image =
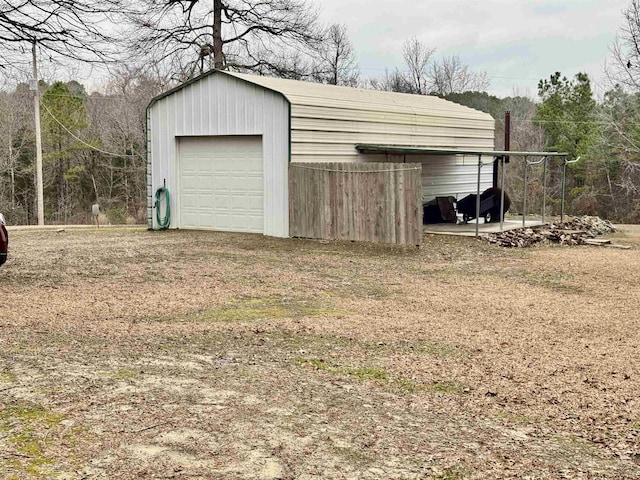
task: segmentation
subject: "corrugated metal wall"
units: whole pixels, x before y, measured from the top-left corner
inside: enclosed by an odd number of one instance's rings
[[[453,156],[408,156],[404,159],[387,155],[359,154],[355,148],[355,144],[369,144],[469,150],[493,150],[495,120],[488,114],[435,97],[402,94],[324,85],[248,75],[230,74],[284,93],[292,103],[291,134],[292,162],[393,162],[402,161],[423,163],[423,200],[444,195],[463,196],[477,191],[477,158]],[[481,178],[482,191],[492,185],[491,167],[483,167]]]
[[[423,201],[428,201],[438,196],[453,196],[459,199],[469,194],[477,192],[478,166],[478,156],[424,155],[383,155],[385,161],[397,163],[411,163],[418,162],[422,164],[422,193]],[[489,157],[483,157],[481,171],[481,192],[488,188],[492,187],[493,176],[492,171],[492,166],[485,164],[492,159]],[[370,157],[378,162],[380,155],[365,155],[365,157]]]
[[[150,176],[148,180],[149,195],[165,183],[172,194],[171,205],[173,216],[170,228],[181,228],[176,201],[179,197],[177,174],[177,138],[184,136],[198,136],[261,135],[263,143],[264,183],[264,235],[280,237],[289,237],[288,205],[289,106],[285,98],[279,94],[226,75],[209,75],[159,100],[150,107],[148,122],[148,140],[150,159]],[[149,209],[153,224],[156,227],[155,217]]]

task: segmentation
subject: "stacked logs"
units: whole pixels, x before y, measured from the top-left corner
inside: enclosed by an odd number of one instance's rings
[[[490,243],[503,247],[524,248],[539,245],[550,244],[573,245],[582,245],[599,235],[615,232],[615,228],[611,222],[592,216],[575,217],[564,223],[557,222],[533,227],[516,229],[498,233],[489,234],[486,238]]]

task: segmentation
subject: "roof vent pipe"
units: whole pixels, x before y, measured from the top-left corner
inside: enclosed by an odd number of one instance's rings
[[[510,111],[505,111],[504,124],[504,151],[510,151],[510,134],[511,132]],[[493,187],[498,189],[499,185],[499,171],[500,159],[497,157],[493,165]],[[507,155],[504,159],[505,164],[509,162],[509,158]]]

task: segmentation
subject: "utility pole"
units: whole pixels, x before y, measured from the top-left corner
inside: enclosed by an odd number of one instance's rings
[[[37,65],[36,50],[37,40],[34,39],[32,48],[33,62],[33,78],[30,87],[34,92],[34,114],[36,142],[36,163],[37,203],[38,225],[43,227],[44,223],[43,173],[42,142],[41,135],[40,112],[40,98],[38,84]]]

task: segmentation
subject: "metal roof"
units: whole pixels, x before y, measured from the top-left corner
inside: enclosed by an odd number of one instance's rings
[[[148,107],[149,109],[160,100],[169,96],[211,75],[218,74],[228,75],[281,94],[294,105],[306,105],[343,108],[355,110],[411,114],[417,116],[428,115],[434,117],[453,118],[476,121],[485,121],[494,124],[494,119],[488,114],[435,96],[408,94],[367,89],[322,84],[303,81],[261,76],[218,70],[210,70],[153,98]]]
[[[493,125],[495,120],[489,114],[434,96],[407,94],[341,86],[329,85],[309,82],[253,75],[224,71],[223,73],[283,94],[294,106],[299,105],[329,107],[366,111],[372,111],[411,114],[417,116],[428,115],[434,117],[442,117],[486,121]]]
[[[532,152],[510,151],[494,151],[472,150],[441,149],[435,148],[424,148],[417,146],[412,147],[392,145],[373,145],[359,144],[355,146],[357,150],[363,153],[387,153],[408,154],[431,155],[460,155],[491,156],[497,157],[506,156],[530,156],[553,157],[565,157],[570,154],[561,152]]]

